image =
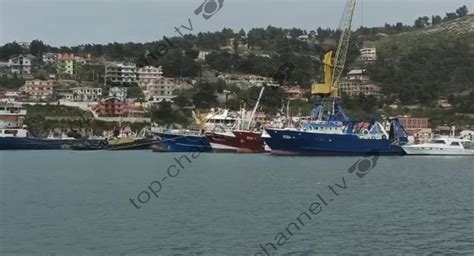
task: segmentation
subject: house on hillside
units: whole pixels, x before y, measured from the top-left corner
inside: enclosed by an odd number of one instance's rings
[[[9,69],[10,67],[10,72],[13,74],[31,74],[32,70],[33,62],[35,58],[33,55],[28,54],[26,55],[20,55],[9,59],[8,64]]]
[[[287,95],[290,100],[298,100],[296,99],[307,101],[308,99],[304,97],[306,93],[310,91],[308,90],[303,89],[299,86],[297,85],[291,86],[290,86],[284,85],[286,86],[281,86],[281,88]]]
[[[364,61],[376,61],[377,59],[377,53],[376,48],[362,48],[361,50],[360,48],[360,53],[359,60]]]
[[[24,86],[20,87],[20,91],[24,93],[28,96],[29,99],[34,100],[46,100],[51,99],[52,96],[54,91],[55,81],[53,80],[48,80],[44,81],[35,79],[37,80],[28,80],[26,81]]]
[[[166,101],[170,101],[175,97],[176,97],[173,93],[177,86],[175,79],[171,78],[162,78],[162,79],[154,81],[153,83],[148,84],[144,93],[145,93],[145,98],[149,101],[156,102],[160,102],[164,100]]]
[[[74,60],[75,62],[75,58],[74,54],[63,53],[59,53],[57,57],[58,70],[60,74],[69,75],[74,75],[75,73],[75,65]]]
[[[413,136],[417,133],[424,130],[428,130],[429,128],[429,119],[427,118],[418,118],[410,117],[404,116],[406,117],[399,117],[400,124],[404,127],[408,134]]]
[[[48,64],[56,64],[58,60],[58,54],[54,53],[43,53],[42,55],[42,59],[43,63]]]
[[[152,84],[159,80],[163,78],[163,72],[161,66],[159,67],[149,66],[145,66],[138,69],[137,70],[137,78],[138,84],[141,88],[145,88],[150,84]]]
[[[365,96],[371,96],[380,97],[381,93],[381,88],[370,81],[370,78],[365,69],[355,69],[357,70],[352,70],[347,74],[346,78],[339,83],[340,91],[346,94],[351,97],[357,96],[361,94]]]
[[[126,115],[127,109],[127,103],[124,101],[120,99],[114,97],[110,97],[100,101],[97,105],[92,108],[93,111],[100,117],[123,117]]]
[[[113,97],[118,99],[124,101],[127,99],[127,88],[123,87],[113,87],[109,89],[109,97]]]
[[[125,84],[123,83],[133,83],[137,82],[137,67],[135,63],[124,63],[112,62],[108,62],[105,66],[105,75],[104,80],[109,82]]]
[[[69,101],[82,102],[91,102],[98,101],[102,96],[102,88],[79,87],[74,87],[76,88],[72,88],[70,93],[66,93],[63,95],[65,100]]]

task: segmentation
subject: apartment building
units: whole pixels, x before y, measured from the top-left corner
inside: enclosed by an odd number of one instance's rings
[[[58,54],[54,53],[45,53],[43,54],[42,55],[42,59],[43,63],[48,64],[56,64],[58,60]]]
[[[161,66],[159,67],[148,66],[144,66],[144,67],[138,69],[137,71],[138,85],[143,88],[145,88],[150,84],[154,83],[154,82],[163,78],[163,74]]]
[[[53,94],[55,83],[53,80],[48,80],[44,81],[35,79],[37,80],[29,80],[25,82],[25,85],[20,88],[20,91],[23,92],[28,95],[29,98],[33,100],[43,100],[50,99]]]
[[[124,101],[127,99],[127,92],[128,92],[127,88],[123,87],[113,87],[109,89],[109,97],[113,97],[118,99]]]
[[[345,79],[339,83],[339,87],[340,91],[346,94],[351,97],[357,96],[361,94],[367,96],[371,96],[380,97],[381,93],[381,88],[370,81],[370,78],[365,69],[359,69],[355,70],[351,70],[347,75],[346,79]]]
[[[363,48],[361,49],[360,50],[360,55],[359,59],[363,61],[373,61],[377,60],[377,53],[376,48]]]
[[[117,98],[113,97],[109,97],[100,101],[96,106],[94,106],[92,110],[99,116],[102,117],[122,117],[126,115],[127,111],[127,106],[126,102]]]
[[[102,88],[77,87],[71,89],[71,93],[68,93],[64,94],[64,98],[69,101],[86,102],[99,101],[102,96]]]
[[[429,120],[428,118],[424,118],[404,117],[399,117],[400,124],[403,126],[409,135],[414,135],[421,131],[428,130],[429,128]]]
[[[173,78],[163,78],[159,80],[156,80],[152,83],[148,84],[145,91],[145,96],[148,100],[153,102],[170,101],[174,98],[173,92],[176,88],[177,84]]]
[[[75,73],[75,58],[74,54],[63,53],[59,53],[57,57],[58,70],[60,74],[69,75],[74,75]]]
[[[20,55],[9,59],[8,64],[9,69],[10,67],[10,72],[13,74],[31,74],[33,64],[32,63],[34,59],[33,55],[26,54],[28,55]]]
[[[105,64],[105,81],[116,83],[130,83],[137,82],[137,69],[136,64],[132,63],[124,63],[110,62]]]

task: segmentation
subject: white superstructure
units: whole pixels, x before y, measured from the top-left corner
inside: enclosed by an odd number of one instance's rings
[[[409,155],[470,155],[474,156],[474,143],[469,140],[465,139],[449,138],[437,138],[427,143],[412,145],[403,146],[404,151]]]

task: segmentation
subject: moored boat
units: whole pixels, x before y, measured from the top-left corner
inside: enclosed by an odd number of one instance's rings
[[[213,150],[216,152],[225,152],[248,153],[260,153],[265,152],[264,142],[261,136],[261,132],[257,132],[241,130],[237,130],[233,131],[216,133],[218,132],[212,132],[206,133],[206,137],[208,138]]]
[[[212,152],[212,148],[210,144],[208,139],[203,135],[197,132],[181,130],[152,130],[152,133],[160,139],[160,144],[153,147],[153,151],[160,152],[193,152],[197,151],[202,152]]]
[[[88,141],[92,143],[96,142],[100,142],[102,140],[88,139],[77,139],[66,137],[68,138],[51,138],[53,137],[44,138],[33,136],[29,133],[25,126],[22,128],[4,128],[0,129],[0,150],[53,150],[68,149],[72,146],[77,143]]]
[[[405,151],[407,155],[427,155],[450,156],[474,156],[474,144],[471,140],[452,138],[441,137],[431,140],[430,142],[426,143],[410,145],[403,146],[403,150]]]
[[[212,131],[206,132],[205,135],[209,140],[214,152],[224,152],[247,153],[260,153],[265,152],[265,147],[263,139],[261,137],[261,132],[253,131],[254,127],[254,120],[255,114],[264,91],[265,87],[262,87],[256,104],[250,115],[243,106],[238,114],[233,116],[232,122],[225,122],[225,120],[229,120],[226,115],[222,116],[208,116],[204,125],[204,127],[213,127]],[[198,124],[204,121],[197,119]],[[228,113],[226,110],[224,114]]]
[[[114,136],[108,139],[107,150],[141,150],[150,149],[152,145],[160,143],[160,139],[152,135],[147,127],[143,128],[138,134],[134,134],[129,127],[118,129],[114,131]]]
[[[323,122],[307,123],[304,127],[300,128],[275,129],[267,128],[262,136],[265,141],[271,149],[271,154],[278,155],[330,155],[334,156],[349,155],[365,155],[370,153],[374,153],[382,155],[405,155],[400,143],[406,140],[406,136],[399,134],[401,127],[397,127],[397,122],[394,120],[391,125],[391,130],[389,134],[384,131],[382,125],[375,121],[371,122],[367,128],[360,129],[362,126],[355,126],[356,122],[345,126],[342,122]]]

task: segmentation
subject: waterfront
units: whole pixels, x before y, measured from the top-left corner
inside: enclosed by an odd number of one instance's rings
[[[293,253],[299,255],[413,253],[474,253],[474,225],[472,221],[473,206],[474,159],[470,157],[380,157],[374,169],[362,179],[348,174],[347,169],[357,161],[358,157],[317,158],[301,157],[274,157],[263,154],[254,155],[202,154],[185,168],[177,177],[169,177],[164,183],[159,198],[154,198],[137,210],[128,201],[154,180],[166,176],[166,168],[182,154],[162,154],[145,151],[114,152],[30,151],[0,152],[0,255],[169,255],[173,254],[234,255],[253,255],[261,251],[259,246],[274,241],[274,236],[284,228],[320,194],[329,202],[328,184],[341,183],[341,177],[345,177],[346,186],[316,217],[309,221],[276,251],[276,255]]]

